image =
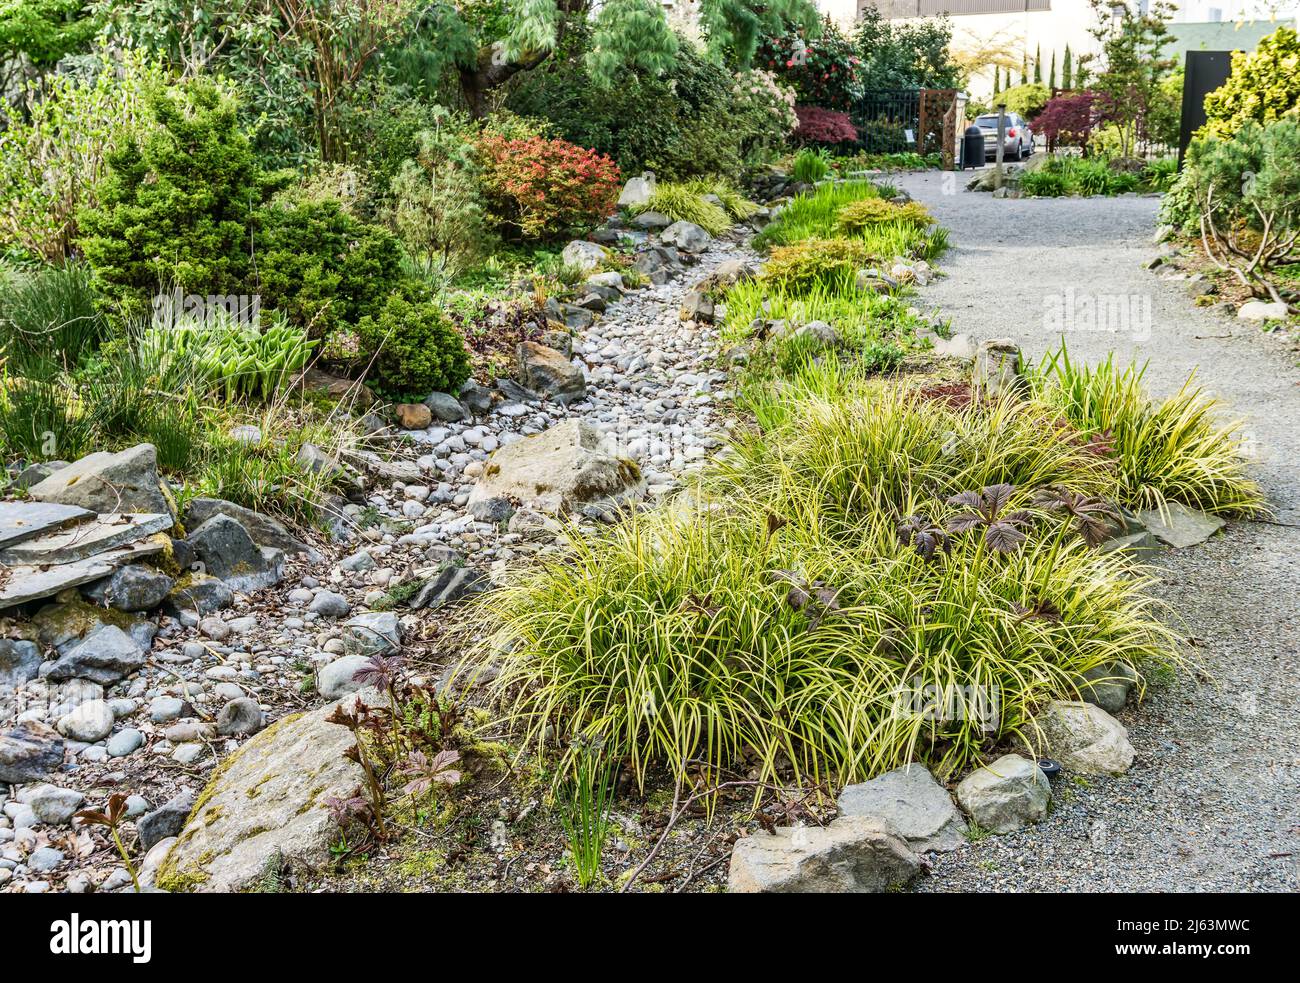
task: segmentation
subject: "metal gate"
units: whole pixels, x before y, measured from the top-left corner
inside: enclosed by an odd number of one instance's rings
[[[948,159],[955,149],[951,138],[954,122],[951,115],[958,93],[954,90],[919,89],[869,90],[857,101],[850,111],[850,119],[858,131],[857,147],[865,153],[887,153],[914,152],[922,154],[941,153]]]

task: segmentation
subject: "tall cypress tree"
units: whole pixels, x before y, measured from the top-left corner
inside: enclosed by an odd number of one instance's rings
[[[1049,89],[1054,90],[1056,87],[1057,78],[1056,59],[1056,54],[1054,49],[1051,56],[1050,68]]]
[[[1068,43],[1065,49],[1063,59],[1062,84],[1063,88],[1067,90],[1072,89],[1072,54]]]
[[[1036,48],[1034,63],[1033,82],[1040,85],[1043,81],[1041,67],[1041,43]]]
[[[996,98],[1001,90],[1001,67],[994,65],[993,91],[994,101],[996,104]]]
[[[1022,55],[1022,63],[1020,79],[1020,84],[1023,85],[1028,84],[1029,80],[1028,59],[1026,51]]]

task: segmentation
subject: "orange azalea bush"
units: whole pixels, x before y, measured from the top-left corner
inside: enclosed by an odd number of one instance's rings
[[[618,165],[607,156],[560,139],[533,137],[514,139],[492,133],[479,140],[483,186],[501,223],[517,229],[520,238],[536,240],[553,239],[586,231],[604,220],[614,209],[622,183]]]

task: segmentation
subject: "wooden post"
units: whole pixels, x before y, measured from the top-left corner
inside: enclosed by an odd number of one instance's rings
[[[1006,108],[1005,103],[999,103],[997,107],[998,113],[997,142],[995,152],[995,171],[994,188],[1002,188],[1004,175],[1003,163],[1004,159],[1004,146],[1006,127]]]

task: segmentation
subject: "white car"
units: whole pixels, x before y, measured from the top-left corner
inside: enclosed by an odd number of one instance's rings
[[[1004,160],[1016,161],[1030,156],[1034,151],[1034,140],[1032,131],[1026,121],[1018,114],[1007,112],[1006,116],[1003,154]],[[998,117],[997,113],[979,116],[974,123],[984,134],[985,154],[987,160],[994,160],[996,156]]]

